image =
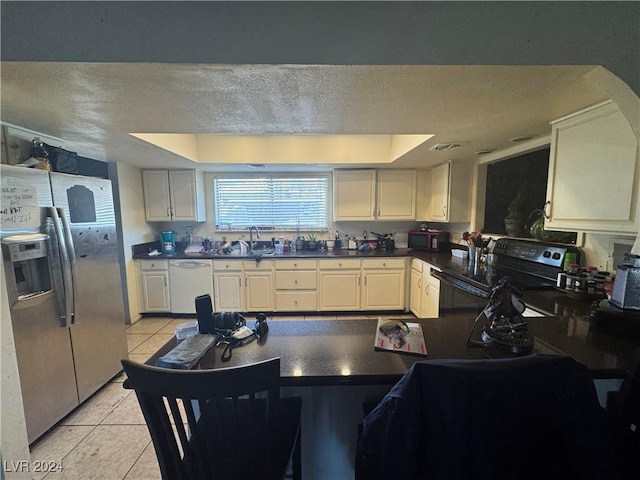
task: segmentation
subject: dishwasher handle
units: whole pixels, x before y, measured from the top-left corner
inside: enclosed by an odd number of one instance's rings
[[[173,267],[186,268],[196,268],[207,267],[211,264],[207,263],[192,261],[186,261],[184,262],[179,262],[171,263],[170,267],[171,266]]]

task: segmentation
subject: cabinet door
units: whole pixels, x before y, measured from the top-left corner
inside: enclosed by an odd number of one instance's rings
[[[422,273],[412,268],[411,270],[410,289],[410,311],[419,318],[421,317],[422,293]]]
[[[545,223],[545,228],[557,230],[576,230],[629,233],[637,233],[639,228],[638,201],[638,177],[640,173],[640,159],[638,151],[638,141],[627,119],[613,102],[608,102],[553,123],[547,194],[549,205],[546,213],[551,216]]]
[[[364,281],[362,306],[363,310],[399,310],[404,309],[405,275],[404,270],[395,270],[393,271],[372,271],[364,272],[363,277]]]
[[[255,272],[257,273],[245,274],[245,283],[246,311],[274,311],[274,304],[273,275],[271,272],[267,273]]]
[[[430,215],[430,220],[448,222],[448,208],[449,190],[450,184],[449,179],[450,165],[447,163],[434,168],[431,173],[431,192]]]
[[[352,310],[360,310],[360,290],[359,286],[360,276],[360,271],[343,272],[339,271],[333,272],[319,272],[319,310],[329,311]]]
[[[415,220],[416,216],[416,171],[412,170],[381,170],[377,172],[377,210],[376,215],[378,220]]]
[[[143,188],[145,208],[145,217],[148,222],[157,221],[171,221],[169,183],[167,170],[142,170],[143,182]]]
[[[432,285],[428,284],[424,288],[424,295],[422,309],[422,318],[437,318],[439,315],[439,290]]]
[[[335,170],[333,174],[334,176],[334,221],[351,221],[374,220],[375,212],[375,186],[376,170]]]
[[[215,299],[214,306],[216,311],[244,311],[242,277],[242,273],[238,272],[223,272],[214,275],[214,283]]]
[[[143,304],[143,308],[145,312],[166,312],[170,311],[170,306],[168,284],[168,272],[143,272],[141,275],[141,281]]]
[[[197,220],[196,205],[196,186],[195,171],[187,170],[175,170],[168,173],[169,177],[172,219],[175,221],[193,221]]]

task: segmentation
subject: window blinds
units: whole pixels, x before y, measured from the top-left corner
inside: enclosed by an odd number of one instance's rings
[[[287,229],[328,229],[328,180],[327,176],[305,177],[284,177],[270,176],[268,177],[248,177],[237,178],[217,177],[214,181],[216,223],[220,229],[230,224],[232,228],[248,228],[254,225],[260,228]]]

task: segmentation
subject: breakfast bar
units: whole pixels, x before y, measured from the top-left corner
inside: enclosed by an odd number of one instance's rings
[[[378,320],[374,317],[339,320],[277,320],[269,322],[269,334],[260,342],[255,341],[233,350],[231,361],[221,362],[222,347],[211,348],[194,367],[204,369],[238,366],[280,356],[282,394],[300,396],[303,400],[303,471],[305,478],[352,478],[358,422],[362,419],[362,403],[368,401],[376,401],[383,397],[415,361],[446,358],[469,359],[503,358],[514,355],[495,347],[466,346],[466,340],[474,324],[475,314],[470,312],[452,312],[435,319],[413,319],[408,315],[397,316],[409,322],[418,322],[422,327],[428,352],[426,357],[374,350],[374,340]],[[568,355],[588,366],[597,382],[615,381],[623,376],[637,343],[631,339],[591,330],[587,317],[544,317],[528,319],[529,333],[535,344],[534,353]],[[174,337],[148,360],[151,365],[178,343]],[[247,314],[247,326],[253,326],[251,317]],[[476,326],[474,338],[479,335],[480,325]]]

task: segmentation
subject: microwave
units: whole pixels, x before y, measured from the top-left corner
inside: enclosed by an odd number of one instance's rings
[[[440,251],[447,247],[449,242],[449,232],[443,231],[423,231],[416,230],[408,232],[408,247],[412,249],[435,251]]]

